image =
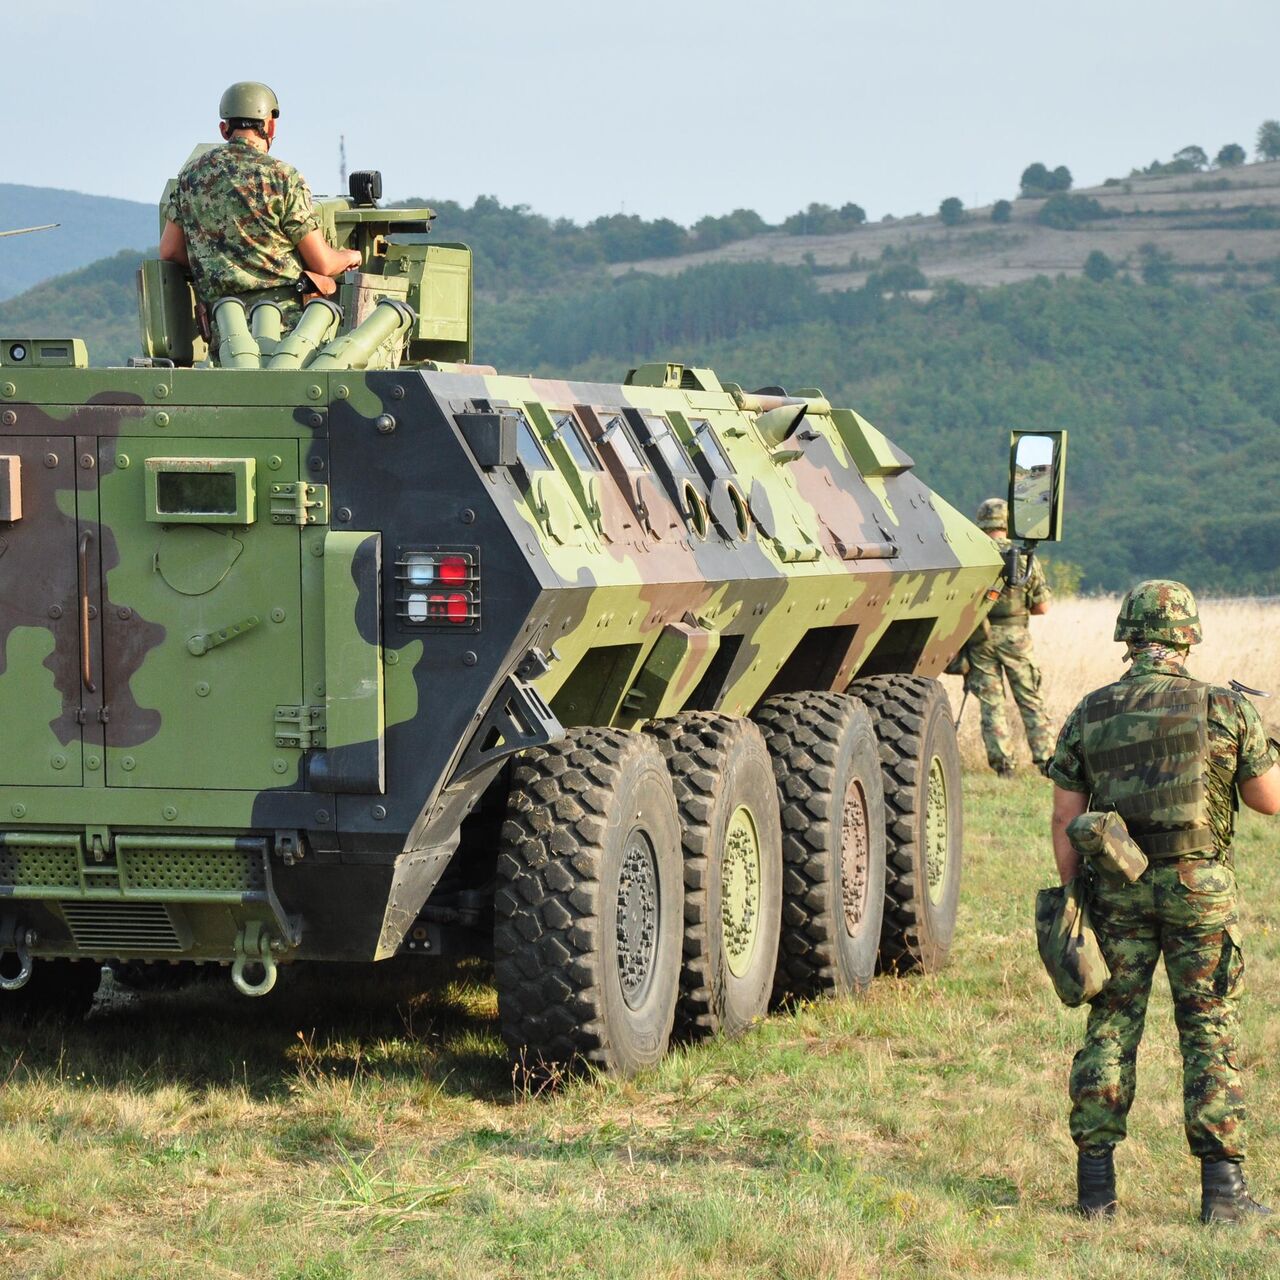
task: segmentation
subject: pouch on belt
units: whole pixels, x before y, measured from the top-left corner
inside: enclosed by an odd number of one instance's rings
[[[1148,859],[1129,833],[1123,818],[1114,811],[1091,811],[1079,815],[1068,825],[1066,833],[1073,847],[1081,854],[1091,858],[1098,869],[1111,876],[1123,878],[1131,882],[1136,881],[1148,867]]]

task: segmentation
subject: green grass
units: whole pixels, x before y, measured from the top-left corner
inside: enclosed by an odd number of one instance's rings
[[[481,968],[443,974],[426,992],[416,970],[298,974],[268,1001],[244,1002],[224,982],[97,1011],[83,1026],[41,1025],[0,1049],[0,1277],[261,1277],[319,1280],[396,1276],[823,1277],[1270,1277],[1280,1274],[1280,1228],[1204,1229],[1195,1222],[1196,1170],[1182,1140],[1177,1051],[1165,981],[1158,978],[1129,1138],[1117,1156],[1123,1217],[1111,1227],[1068,1214],[1075,1160],[1066,1130],[1065,1076],[1084,1016],[1058,1006],[1038,965],[1030,922],[1034,889],[1050,881],[1046,783],[1029,776],[1008,785],[981,773],[968,777],[965,894],[952,966],[934,977],[878,981],[862,1000],[821,1001],[773,1018],[740,1041],[682,1050],[636,1081],[585,1080],[535,1095],[516,1087],[497,1040],[494,997]],[[1251,1181],[1261,1196],[1280,1195],[1280,1141],[1277,1137],[1280,945],[1273,905],[1280,883],[1271,830],[1250,815],[1237,842],[1251,992],[1246,998],[1247,1078],[1252,1117]]]

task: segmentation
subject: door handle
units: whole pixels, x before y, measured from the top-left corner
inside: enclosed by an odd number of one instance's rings
[[[87,692],[96,694],[96,685],[92,678],[92,666],[88,560],[89,545],[93,539],[92,531],[86,530],[81,535],[79,543],[81,648],[82,656],[82,683]]]

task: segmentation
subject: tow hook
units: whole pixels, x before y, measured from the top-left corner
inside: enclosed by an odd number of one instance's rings
[[[237,990],[247,997],[265,996],[275,987],[278,973],[274,952],[280,945],[260,921],[251,921],[242,928],[237,937],[235,945],[235,958],[232,964],[231,979]],[[263,976],[255,983],[246,977],[246,969],[252,966],[261,966]]]
[[[9,938],[5,940],[8,944],[0,955],[5,956],[12,954],[17,956],[19,968],[17,973],[11,976],[0,965],[0,991],[16,991],[26,986],[32,975],[34,962],[29,950],[35,941],[35,934],[33,930],[27,930],[20,933],[15,929]]]

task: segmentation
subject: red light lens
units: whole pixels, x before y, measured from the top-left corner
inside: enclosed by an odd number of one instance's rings
[[[450,623],[459,624],[465,623],[469,620],[470,606],[469,597],[462,593],[452,593],[446,599],[447,618]]]
[[[454,586],[464,584],[467,580],[469,567],[465,557],[457,555],[449,555],[442,558],[438,567],[438,578],[441,584]]]

